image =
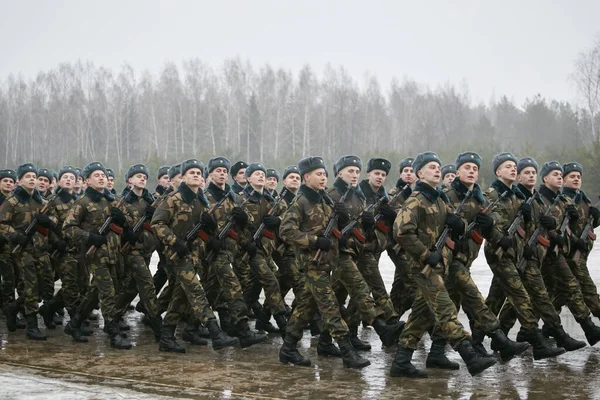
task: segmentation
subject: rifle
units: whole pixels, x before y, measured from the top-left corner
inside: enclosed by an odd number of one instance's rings
[[[233,217],[230,212],[227,222],[219,232],[218,231],[217,238],[220,242],[228,235],[234,222]],[[254,194],[257,190],[253,190],[249,195],[242,203],[239,207],[243,208]],[[212,261],[214,255],[212,249],[208,254],[206,259],[208,262]],[[237,239],[237,233],[235,237]]]
[[[342,237],[346,236],[349,232],[353,233],[357,240],[364,244],[366,240],[365,236],[361,234],[359,230],[355,228],[361,218],[362,214],[361,214],[352,219],[346,226],[342,229],[341,234]],[[385,200],[386,202],[386,197],[380,196],[376,202],[370,205],[363,210],[363,212],[370,212],[375,209],[379,207]]]
[[[480,233],[475,230],[476,225],[477,225],[476,221],[472,221],[467,227],[465,234],[461,236],[459,240],[463,240],[466,237],[470,235],[476,243],[482,243],[484,238]],[[484,214],[488,214],[493,211],[498,203],[504,199],[508,195],[508,191],[506,191],[495,200],[487,204],[480,212]]]
[[[139,231],[145,224],[148,217],[144,214],[139,219],[134,226],[132,230],[134,234]],[[155,199],[151,206],[155,208],[170,194],[166,190],[162,195]],[[121,249],[121,253],[125,255],[131,249],[132,245],[130,242],[126,242]]]
[[[103,236],[110,226],[112,219],[111,215],[107,216],[103,224],[98,231],[98,235],[99,234]],[[116,206],[118,208],[120,208],[124,202],[130,195],[132,192],[131,190],[127,192],[127,194],[121,197]],[[88,257],[92,257],[96,250],[96,248],[93,244],[92,247],[91,245],[86,253],[87,258]]]
[[[523,214],[521,210],[519,211],[513,220],[506,233],[508,238],[512,240],[517,232],[521,237],[525,238],[525,230],[521,227],[521,223],[523,219]],[[500,245],[495,253],[501,260],[504,253],[504,250]],[[531,205],[531,204],[535,196],[531,196],[525,203]]]
[[[24,233],[27,237],[29,241],[33,235],[37,225],[38,217],[41,214],[46,214],[50,206],[58,196],[59,192],[63,189],[59,187],[54,194],[49,197],[47,202],[45,203],[40,212],[35,215],[30,223],[26,228]],[[21,251],[22,246],[18,244],[12,249],[12,254],[15,254]]]
[[[572,236],[572,233],[569,226],[570,220],[569,216],[567,212],[565,212],[565,214],[559,230],[559,234],[563,236],[564,236],[566,231],[568,237]],[[568,205],[573,204],[574,200],[574,199],[578,194],[579,196],[579,190],[576,190],[576,194],[574,198],[573,199],[569,200]],[[559,250],[558,245],[557,244],[556,246],[555,244],[554,251],[557,255]],[[561,195],[557,195],[557,197],[563,196]]]
[[[271,215],[277,211],[281,203],[284,199],[283,194],[289,189],[285,188],[281,191],[275,202],[266,215]],[[255,232],[253,236],[253,241],[260,244],[260,238],[262,237],[266,227],[265,223],[261,221],[261,223]],[[242,258],[242,261],[247,261],[250,255],[246,252]],[[275,236],[273,235],[272,240]]]
[[[593,231],[593,217],[590,215],[586,224],[579,238],[583,240],[587,239],[588,236],[593,242],[596,238],[596,234]],[[580,249],[576,250],[572,257],[572,260],[576,263],[577,263],[580,257],[581,253]],[[594,207],[598,208],[599,206],[600,208],[600,202],[598,202]]]
[[[451,231],[450,227],[446,223],[444,229],[439,236],[432,250],[432,252],[442,255],[442,251],[445,245],[448,245],[449,248],[454,249],[454,242],[448,237]],[[464,206],[465,201],[471,196],[472,191],[469,190],[455,211],[454,215],[460,215]],[[424,277],[428,279],[430,275],[432,270],[431,266],[427,264],[423,269],[421,273]]]
[[[388,227],[384,222],[380,222],[380,220],[382,216],[381,212],[379,212],[375,215],[374,219],[375,221],[375,225],[383,232],[387,234],[388,232]],[[405,189],[409,187],[409,184],[406,184],[404,187],[397,192],[390,198],[387,204],[392,204],[402,193]]]
[[[332,233],[339,239],[341,237],[341,233],[336,226],[338,221],[338,217],[337,213],[333,212],[329,219],[326,227],[322,235],[326,238],[330,238]],[[341,198],[340,197],[339,203],[344,203],[349,193],[353,191],[355,187],[351,187],[347,189],[347,190]],[[322,255],[321,249],[318,249],[313,260],[319,264],[320,264]],[[330,197],[329,199],[333,204],[333,201]]]

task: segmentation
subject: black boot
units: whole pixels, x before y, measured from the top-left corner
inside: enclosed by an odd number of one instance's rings
[[[458,345],[456,349],[459,353],[466,364],[469,372],[473,377],[496,363],[496,358],[484,357],[480,356],[478,352],[474,349],[470,340],[462,340]]]
[[[491,353],[488,353],[486,349],[483,344],[483,341],[485,336],[484,332],[476,328],[472,327],[472,344],[475,349],[478,353],[480,355],[484,357],[491,357],[495,356]]]
[[[208,345],[208,341],[200,337],[198,329],[199,322],[191,323],[187,322],[182,337],[184,341],[185,341],[195,345],[206,346]]]
[[[44,303],[39,309],[39,313],[42,317],[45,325],[48,329],[54,329],[56,328],[56,324],[54,322],[54,309],[53,304],[50,300],[49,302],[44,302]]]
[[[114,320],[107,323],[108,327],[108,334],[110,338],[110,346],[117,349],[131,349],[132,345],[128,338],[121,332],[119,325],[118,320]]]
[[[216,319],[211,319],[205,324],[210,333],[212,342],[212,346],[214,350],[218,350],[227,347],[236,346],[239,342],[238,338],[228,336],[228,335],[223,332],[217,323]],[[247,321],[245,320],[247,327]]]
[[[574,339],[569,334],[565,332],[562,326],[555,328],[549,328],[551,334],[556,340],[558,347],[562,347],[567,351],[572,351],[580,349],[586,346],[585,342]]]
[[[92,326],[91,327],[91,322],[88,320],[84,320],[81,325],[80,330],[81,331],[81,335],[86,336],[92,336],[94,332],[94,330]]]
[[[328,356],[340,358],[342,355],[340,351],[334,343],[333,344],[332,338],[329,334],[325,333],[321,333],[319,339],[317,347],[317,354],[320,356]]]
[[[530,331],[526,331],[522,329],[523,335],[527,340],[533,347],[534,360],[538,360],[557,356],[565,353],[567,351],[561,347],[553,347],[548,340],[549,339],[544,338],[540,330],[536,329]]]
[[[491,346],[492,350],[500,352],[501,358],[503,361],[507,362],[514,357],[523,353],[529,348],[529,344],[526,342],[515,342],[509,339],[501,329],[498,329],[491,334],[492,340]]]
[[[58,312],[54,312],[53,317],[53,321],[56,326],[62,326],[63,324],[63,316],[61,316]]]
[[[27,325],[26,324],[26,320],[23,313],[21,312],[20,311],[17,315],[16,324],[16,328],[19,329],[26,329]]]
[[[75,342],[79,342],[83,343],[88,342],[88,338],[83,335],[81,330],[82,326],[82,320],[81,316],[77,313],[75,309],[70,309],[69,312],[71,319],[67,324],[64,329],[64,333],[71,336]]]
[[[297,350],[297,344],[298,340],[288,335],[285,339],[279,353],[279,359],[281,363],[286,364],[291,364],[301,366],[310,366],[311,362],[308,358],[304,358]]]
[[[339,346],[342,358],[343,364],[345,368],[350,368],[361,369],[371,364],[369,360],[362,358],[356,351],[352,345],[347,335],[337,341]]]
[[[459,364],[455,362],[450,361],[445,354],[445,350],[446,340],[444,339],[432,341],[430,351],[426,360],[426,368],[434,368],[454,370],[459,370]]]
[[[149,325],[152,330],[154,334],[155,338],[156,341],[159,342],[162,336],[162,319],[159,315],[155,317],[151,317],[147,319],[149,319]]]
[[[287,325],[288,321],[284,313],[282,313],[274,316],[275,321],[278,327],[281,334],[282,338],[285,338],[285,334],[287,329]]]
[[[38,328],[37,313],[33,313],[26,316],[27,325],[26,332],[26,338],[34,340],[47,340],[47,336]]]
[[[143,303],[140,299],[136,305],[135,309],[137,312],[144,313],[145,315],[146,311],[144,305],[143,307]]]
[[[546,324],[544,324],[541,331],[543,336],[547,338],[549,338],[553,336],[552,333],[552,328]]]
[[[126,322],[123,317],[120,317],[117,322],[119,330],[122,331],[129,331],[130,329],[130,327]]]
[[[585,334],[587,340],[590,346],[594,346],[596,343],[600,341],[600,327],[597,326],[592,322],[591,317],[589,317],[579,322]]]
[[[185,353],[186,349],[180,345],[176,340],[175,335],[176,325],[162,325],[160,338],[159,345],[159,351],[179,353]]]
[[[6,320],[7,329],[11,332],[15,332],[17,329],[17,316],[18,312],[17,307],[15,302],[8,303],[3,306],[3,312],[5,316]]]
[[[322,318],[320,312],[316,312],[311,315],[310,322],[310,330],[311,336],[315,336],[320,334],[322,332],[323,328]]]
[[[391,347],[397,344],[398,337],[400,332],[404,325],[399,323],[393,324],[388,324],[383,318],[379,317],[374,320],[372,325],[375,330],[380,338],[384,347]]]
[[[349,328],[349,332],[348,335],[351,342],[354,348],[358,351],[371,351],[371,346],[369,342],[363,341],[358,337],[357,332],[358,328],[356,327],[351,327],[353,328]]]
[[[240,347],[244,348],[260,343],[267,341],[267,335],[256,332],[251,330],[246,319],[241,319],[235,326],[235,330],[239,339]]]
[[[423,378],[427,378],[428,376],[426,371],[417,369],[411,362],[413,350],[402,347],[399,346],[392,364],[390,372],[390,376],[395,377]]]
[[[252,309],[256,318],[255,329],[259,331],[262,331],[270,333],[278,333],[281,331],[275,327],[270,321],[272,315],[264,309],[260,303],[256,302],[252,307]]]
[[[233,324],[231,320],[231,315],[230,317],[228,310],[224,309],[223,309],[218,310],[218,311],[220,327],[227,335],[231,336],[235,336],[235,332]],[[210,336],[210,329],[209,331],[209,338]]]
[[[198,327],[197,334],[202,338],[209,339],[210,337],[210,333],[206,327],[202,324],[199,324]]]

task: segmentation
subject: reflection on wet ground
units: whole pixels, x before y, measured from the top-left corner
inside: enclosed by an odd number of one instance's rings
[[[279,365],[277,355],[282,339],[277,335],[271,335],[269,342],[246,349],[227,349],[216,352],[210,347],[187,346],[186,355],[160,353],[149,329],[141,324],[141,314],[132,311],[126,317],[132,328],[130,334],[135,346],[131,351],[111,350],[106,335],[99,328],[87,344],[74,343],[60,328],[48,332],[49,338],[44,343],[26,340],[23,330],[8,334],[3,321],[0,325],[1,350],[0,355],[0,398],[113,399],[133,398],[140,399],[161,398],[262,399],[285,398],[314,399],[326,398],[339,399],[444,398],[467,399],[521,399],[532,398],[557,399],[568,398],[579,399],[600,398],[599,371],[600,353],[598,348],[587,347],[551,360],[534,361],[530,351],[508,363],[501,362],[473,379],[462,365],[459,371],[429,370],[430,379],[412,380],[388,377],[388,372],[394,354],[384,352],[373,329],[361,329],[359,335],[373,344],[373,351],[364,354],[373,364],[360,371],[344,369],[340,360],[316,356],[316,341],[306,331],[299,350],[311,358],[314,365],[308,368]],[[481,257],[472,270],[474,278],[484,293],[488,290],[492,275]],[[565,308],[561,314],[565,329],[574,337],[585,340],[582,330]],[[413,358],[416,365],[423,366],[430,342],[427,336]],[[394,265],[386,258],[382,262],[382,270],[386,284],[391,285]],[[594,267],[600,260],[600,250],[594,249],[590,264],[594,280],[600,284],[600,272]],[[448,350],[448,357],[463,364],[456,352]],[[465,315],[461,312],[460,319],[468,326]],[[518,329],[518,325],[510,332],[513,339]]]

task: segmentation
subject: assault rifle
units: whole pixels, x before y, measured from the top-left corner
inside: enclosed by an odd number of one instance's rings
[[[337,223],[339,218],[337,213],[333,212],[329,219],[326,227],[323,233],[324,237],[329,239],[333,233],[338,239],[341,238],[341,233],[337,227]],[[354,187],[347,188],[347,190],[341,198],[340,197],[339,203],[344,203],[347,197],[354,189]],[[322,253],[320,248],[315,255],[313,259],[318,265],[321,261]],[[330,197],[329,199],[333,204],[333,199],[332,201]]]
[[[480,233],[475,230],[477,224],[474,219],[467,227],[464,235],[461,236],[460,239],[461,240],[470,235],[476,243],[482,244],[484,238]],[[495,208],[498,203],[508,196],[508,191],[506,191],[495,200],[487,204],[480,212],[484,214],[488,214],[492,212]]]
[[[520,209],[507,230],[506,235],[511,241],[514,237],[515,233],[518,233],[521,237],[525,238],[525,230],[521,227],[521,223],[523,220],[523,213]],[[504,250],[500,245],[495,253],[501,260],[504,253]],[[525,203],[531,205],[531,204],[535,196],[531,196]]]
[[[570,220],[570,218],[567,212],[565,210],[565,216],[564,214],[563,220],[559,229],[558,233],[564,237],[565,237],[565,232],[567,237],[564,239],[567,239],[573,235],[569,226]],[[579,190],[576,190],[576,193],[573,199],[569,200],[568,205],[573,204],[574,202],[575,196],[576,198],[579,194]],[[557,244],[556,246],[555,244],[554,250],[557,255],[559,250],[559,249]],[[561,197],[563,195],[557,195],[557,197]]]
[[[341,231],[341,236],[344,237],[350,232],[355,236],[357,240],[364,244],[366,240],[365,236],[361,234],[359,230],[356,227],[363,213],[361,213],[350,221]],[[363,212],[370,212],[373,210],[378,208],[386,200],[386,196],[380,196],[376,202],[370,205],[363,210]]]
[[[107,216],[103,224],[98,231],[99,236],[100,235],[104,235],[111,225],[112,219],[111,215]],[[116,208],[120,208],[124,202],[130,195],[133,191],[129,190],[126,195],[121,197],[120,199],[117,203]],[[88,257],[92,257],[96,250],[96,248],[93,244],[92,247],[91,245],[86,253],[87,258]]]
[[[589,237],[592,241],[596,240],[596,235],[593,231],[593,217],[590,215],[586,224],[579,238],[583,240],[585,240]],[[577,263],[580,257],[581,253],[580,249],[576,250],[572,257],[572,260]],[[593,207],[597,208],[600,207],[600,202]]]

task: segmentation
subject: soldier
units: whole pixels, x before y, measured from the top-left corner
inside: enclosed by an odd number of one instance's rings
[[[52,181],[54,178],[52,171],[48,169],[44,168],[40,168],[38,171],[36,186],[37,190],[41,194],[43,198],[47,198],[52,194],[51,185]]]
[[[22,275],[23,291],[17,300],[4,305],[3,311],[6,317],[7,328],[11,332],[16,331],[16,319],[18,310],[23,310],[27,323],[26,338],[36,340],[46,340],[46,336],[38,327],[37,319],[38,307],[39,285],[41,280],[45,273],[44,269],[50,263],[47,259],[48,237],[49,230],[54,228],[52,220],[45,214],[41,212],[45,203],[42,197],[36,188],[37,178],[37,168],[32,163],[27,163],[20,166],[17,170],[18,185],[11,196],[6,199],[0,209],[0,235],[7,237],[12,246],[20,246],[20,251],[15,255],[14,260]],[[25,234],[26,229],[35,218],[37,222],[31,233]]]
[[[327,181],[327,175],[324,160],[320,157],[307,157],[298,162],[299,171],[304,181],[295,200],[284,215],[280,228],[281,239],[296,249],[299,266],[305,273],[306,289],[299,298],[290,318],[282,347],[279,353],[280,363],[306,366],[310,366],[311,362],[297,351],[297,343],[302,338],[304,326],[308,323],[314,312],[318,309],[323,319],[323,327],[330,337],[335,338],[339,345],[344,367],[363,368],[371,363],[358,355],[350,342],[347,325],[341,316],[339,307],[331,285],[331,274],[335,261],[337,249],[337,240],[322,235],[333,213],[340,217],[347,216],[347,208],[334,205],[324,191]],[[328,346],[335,346],[331,342]],[[320,347],[325,345],[319,342]]]
[[[0,275],[2,279],[2,283],[1,304],[8,304],[15,301],[15,292],[17,280],[17,273],[12,254],[12,250],[8,238],[4,235],[0,233]],[[0,207],[10,195],[14,189],[17,178],[16,171],[9,169],[2,169],[0,172]]]
[[[562,193],[573,202],[573,204],[578,213],[578,217],[569,221],[569,225],[572,233],[571,238],[571,251],[567,260],[570,267],[578,281],[586,304],[594,316],[600,319],[600,298],[595,284],[590,275],[587,263],[589,255],[593,247],[594,241],[596,237],[592,230],[600,225],[600,210],[593,205],[591,201],[581,189],[582,181],[583,168],[581,164],[577,162],[570,162],[563,165],[564,173],[563,186]],[[573,256],[579,252],[578,259]],[[583,232],[588,226],[587,233]]]
[[[236,194],[240,195],[246,186],[247,184],[247,180],[245,174],[246,169],[249,165],[243,161],[237,161],[231,168],[231,175],[234,182],[231,187],[231,190]]]
[[[154,198],[160,197],[170,186],[170,179],[168,173],[170,166],[163,166],[158,169],[157,178],[157,185],[153,194]]]
[[[280,179],[280,175],[276,169],[268,168],[266,171],[266,175],[265,188],[272,197],[275,198],[278,196],[276,189]]]
[[[115,198],[107,188],[107,170],[100,162],[93,162],[86,165],[82,171],[82,175],[87,185],[84,193],[75,203],[67,216],[63,225],[63,231],[70,245],[78,248],[79,252],[83,254],[88,253],[86,260],[93,276],[93,285],[87,292],[70,321],[65,328],[65,333],[71,335],[75,341],[82,342],[88,341],[82,336],[81,327],[83,322],[92,312],[99,299],[102,314],[105,322],[104,331],[109,335],[111,347],[119,349],[130,349],[132,345],[127,337],[119,331],[117,311],[115,307],[117,280],[116,269],[123,230],[126,220],[121,210],[116,206]],[[109,216],[111,224],[106,232],[100,233],[99,229]],[[90,253],[91,245],[95,250]]]
[[[240,250],[241,235],[248,222],[248,214],[236,204],[240,201],[237,195],[232,192],[227,180],[231,162],[226,157],[216,157],[209,160],[208,167],[210,182],[207,187],[206,194],[210,202],[215,204],[225,198],[222,204],[214,211],[213,215],[216,219],[219,232],[228,223],[231,217],[235,222],[234,227],[230,233],[221,241],[214,237],[207,241],[207,248],[213,253],[213,257],[207,261],[208,265],[202,278],[208,296],[211,300],[218,312],[221,325],[225,331],[239,338],[241,347],[244,348],[267,340],[267,336],[251,331],[248,324],[248,310],[244,298],[241,285],[232,267],[236,255]]]
[[[457,317],[457,311],[446,289],[443,276],[447,265],[451,260],[451,254],[445,246],[441,252],[435,251],[434,246],[443,229],[448,226],[451,232],[450,236],[455,240],[464,233],[465,223],[458,215],[454,214],[446,196],[436,189],[440,181],[441,162],[434,152],[424,152],[416,156],[412,166],[419,179],[411,195],[406,201],[394,224],[394,236],[398,242],[415,262],[413,269],[414,280],[418,287],[415,301],[412,306],[412,311],[398,342],[398,349],[389,375],[417,378],[427,378],[427,371],[416,369],[411,362],[412,355],[425,331],[429,328],[433,317],[437,326],[446,336],[449,342],[459,353],[466,364],[471,375],[475,375],[495,364],[495,359],[490,357],[481,357],[473,347],[469,333],[464,329]]]
[[[181,164],[177,164],[172,166],[171,166],[168,173],[170,184],[173,191],[177,191],[180,183],[181,183],[182,179],[181,170]]]
[[[75,168],[75,169],[77,173],[77,179],[74,188],[73,192],[76,197],[83,193],[81,192],[86,188],[83,188],[84,184],[83,179],[81,175],[81,171],[82,172],[80,168]]]
[[[444,166],[443,166],[441,170],[442,182],[441,189],[443,190],[450,187],[450,185],[454,180],[456,176],[457,171],[455,165],[449,164]]]
[[[186,237],[189,231],[202,220],[205,232],[214,232],[218,226],[215,220],[207,211],[208,201],[204,195],[199,189],[203,171],[203,164],[194,158],[182,163],[180,173],[182,182],[178,185],[178,189],[159,205],[152,218],[151,225],[156,235],[165,244],[165,253],[168,258],[175,257],[174,266],[176,278],[172,297],[162,324],[159,351],[185,353],[185,349],[178,344],[175,339],[175,331],[180,318],[180,310],[189,302],[194,317],[208,328],[214,350],[237,345],[238,339],[227,336],[218,325],[213,312],[209,305],[203,288],[196,274],[196,268],[204,254],[204,242],[200,237],[196,237],[191,243],[187,242]]]
[[[115,196],[118,194],[114,188],[115,173],[114,170],[110,168],[106,168],[107,174],[107,183],[106,188]]]

